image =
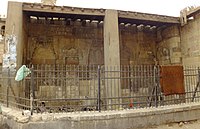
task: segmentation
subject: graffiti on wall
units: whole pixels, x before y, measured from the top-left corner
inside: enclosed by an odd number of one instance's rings
[[[6,52],[3,56],[3,67],[6,68],[16,68],[16,53],[17,37],[14,35],[10,35],[6,38],[7,50]]]

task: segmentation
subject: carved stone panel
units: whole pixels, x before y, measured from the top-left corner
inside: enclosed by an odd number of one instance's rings
[[[44,36],[39,36],[35,37],[31,37],[29,41],[31,42],[29,42],[28,57],[28,61],[29,63],[38,64],[54,64],[56,57],[56,55],[53,44],[53,39],[52,37]]]
[[[69,49],[64,48],[63,51],[63,52],[65,56],[64,58],[66,66],[67,65],[78,65],[79,63],[79,54],[77,48],[71,47],[73,48],[67,48]]]
[[[104,58],[103,45],[103,41],[101,40],[93,40],[92,44],[90,48],[89,55],[89,64],[94,65],[99,65],[104,64]]]
[[[30,22],[28,26],[28,36],[29,34],[27,46],[28,48],[25,56],[26,60],[27,63],[32,62],[36,63],[37,64],[44,64],[45,62],[49,62],[57,64],[70,65],[78,65],[99,64],[103,64],[104,61],[103,56],[103,45],[102,28],[98,28],[94,26],[90,25],[88,27],[84,27],[78,24],[73,23],[73,25],[67,25],[61,24],[63,25],[45,23],[47,24],[42,23],[40,24],[36,22]]]

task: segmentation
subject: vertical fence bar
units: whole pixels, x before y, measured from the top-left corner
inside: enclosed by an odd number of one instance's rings
[[[6,106],[9,107],[9,88],[11,85],[10,80],[11,82],[10,78],[11,80],[10,75],[10,68],[8,68],[8,74],[7,87],[6,100]]]
[[[154,66],[154,71],[155,83],[154,81],[155,85],[155,107],[158,107],[158,82],[159,84],[158,79],[158,70],[157,66]]]
[[[200,84],[200,68],[198,66],[198,81],[193,94],[192,97],[192,102],[194,102],[195,97],[199,86]]]
[[[101,109],[101,78],[100,73],[101,69],[99,65],[98,66],[98,74],[97,72],[98,76],[97,74],[98,80],[98,110],[100,113]]]
[[[34,106],[33,108],[34,104],[34,100],[35,96],[34,91],[34,69],[32,64],[31,71],[31,86],[30,99],[30,106],[31,114],[33,114],[33,110]]]
[[[160,77],[160,68],[158,64],[157,66],[157,74],[155,75],[157,75],[156,79],[157,85],[157,93],[156,97],[158,100],[160,106],[162,102],[161,90]],[[158,102],[156,106],[157,108],[158,106]]]

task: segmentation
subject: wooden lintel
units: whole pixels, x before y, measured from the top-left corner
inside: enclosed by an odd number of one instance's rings
[[[89,15],[104,16],[105,14],[105,10],[99,9],[95,9],[83,8],[73,7],[63,6],[59,6],[43,5],[42,8],[40,3],[23,3],[23,11],[40,12],[57,13],[68,14],[85,15]]]
[[[64,14],[64,15],[66,14],[78,16],[81,18],[84,18],[79,16],[87,16],[88,19],[92,19],[90,18],[94,16],[97,17],[102,17],[102,20],[105,15],[105,9],[99,9],[81,8],[76,7],[60,6],[42,5],[42,7],[40,3],[23,3],[23,11],[27,12],[31,12],[40,13],[40,12],[45,13],[51,13]],[[160,15],[143,13],[127,11],[118,11],[118,15],[119,19],[125,19],[129,20],[127,21],[133,23],[135,22],[131,22],[135,20],[137,22],[134,24],[139,24],[154,25],[173,24],[180,24],[180,19],[179,17],[175,17]],[[121,20],[124,22],[126,22],[126,20]],[[98,18],[97,18],[98,20],[100,19]]]
[[[180,21],[179,17],[174,17],[161,15],[153,14],[142,13],[134,12],[128,12],[128,13],[127,15],[127,11],[117,11],[119,12],[118,15],[119,13],[119,18],[131,19],[136,20],[151,22],[155,22],[170,24],[179,24],[180,22]]]
[[[200,12],[200,6],[198,7],[197,7],[187,12],[187,16],[188,18],[194,15],[199,12]]]

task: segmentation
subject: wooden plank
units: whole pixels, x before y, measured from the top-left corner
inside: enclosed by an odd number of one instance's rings
[[[23,3],[23,11],[40,12],[56,13],[67,14],[85,15],[91,15],[100,16],[104,16],[105,14],[105,9],[98,9],[82,8],[75,7],[61,6],[45,5],[38,3]]]
[[[44,5],[40,3],[23,3],[23,11],[32,12],[37,12],[50,13],[64,14],[84,16],[100,16],[104,17],[105,15],[105,9],[101,9],[83,8],[74,7],[64,6]],[[153,22],[161,24],[180,24],[180,19],[179,17],[175,17],[162,15],[153,14],[143,13],[137,12],[123,11],[118,10],[118,15],[119,19],[125,19],[133,21],[135,20],[142,23],[142,24],[148,22],[146,23],[151,23]]]
[[[118,11],[119,13],[119,18],[124,18],[128,19],[137,20],[151,22],[157,22],[164,23],[179,24],[180,22],[180,21],[179,17],[174,17],[161,15],[153,14],[142,13],[136,12],[132,12],[122,11]]]
[[[188,19],[190,17],[191,17],[197,13],[200,12],[200,6],[198,7],[197,7],[188,11],[187,14]]]

